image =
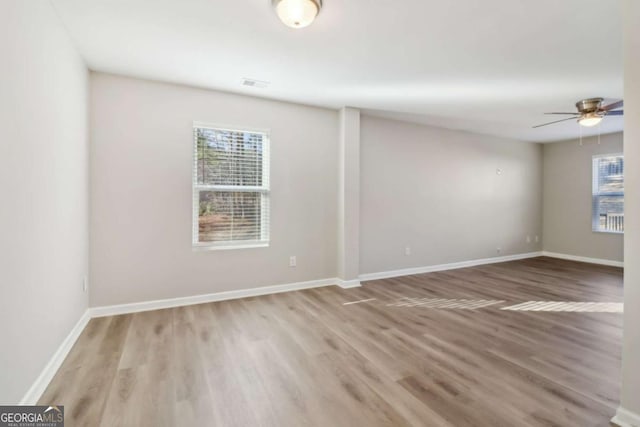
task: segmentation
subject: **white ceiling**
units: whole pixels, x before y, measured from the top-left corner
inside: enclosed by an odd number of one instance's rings
[[[556,118],[540,114],[546,111],[574,111],[574,103],[579,99],[598,96],[618,100],[623,94],[621,9],[619,0],[400,0],[326,0],[316,22],[304,30],[287,29],[276,16],[269,0],[52,0],[90,69],[334,108],[346,105],[365,109],[369,113],[392,118],[531,141],[548,141],[578,137],[580,127],[573,121],[534,130],[530,127]],[[602,134],[622,130],[623,118],[607,117],[601,126]],[[242,87],[240,80],[245,77],[272,82],[266,89]],[[585,136],[599,130],[583,128]]]

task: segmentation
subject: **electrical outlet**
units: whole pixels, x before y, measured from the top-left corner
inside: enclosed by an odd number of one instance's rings
[[[537,234],[535,237],[535,242],[538,243],[539,241],[539,237]]]
[[[87,276],[84,276],[83,279],[83,287],[82,285],[83,292],[87,292],[88,288],[88,280]]]
[[[496,170],[496,174],[499,175],[501,175],[503,171],[502,170],[501,168],[497,168]]]
[[[296,256],[290,256],[289,262],[289,266],[292,267],[296,267],[297,263],[297,261]]]
[[[497,253],[501,253],[501,247],[497,247],[496,250]]]
[[[526,241],[527,243],[531,243],[531,236],[529,235],[526,236]]]
[[[410,256],[411,254],[411,249],[408,245],[406,248],[405,246],[405,254],[406,256]]]

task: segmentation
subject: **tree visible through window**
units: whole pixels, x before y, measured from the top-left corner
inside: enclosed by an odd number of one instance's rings
[[[243,246],[259,246],[268,244],[269,236],[269,196],[268,135],[263,132],[224,129],[194,125],[194,214],[193,241],[195,246],[220,246],[224,247]]]
[[[593,231],[608,232],[624,232],[624,159],[622,155],[607,155],[593,157],[593,198],[592,217]]]

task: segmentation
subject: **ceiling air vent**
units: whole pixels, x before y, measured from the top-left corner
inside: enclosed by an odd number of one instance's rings
[[[243,86],[259,88],[266,88],[269,84],[269,82],[265,81],[256,80],[256,79],[243,78],[242,80],[242,84]]]

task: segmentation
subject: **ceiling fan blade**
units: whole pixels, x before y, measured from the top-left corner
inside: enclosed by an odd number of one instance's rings
[[[570,120],[574,120],[577,118],[575,117],[569,117],[571,118],[566,118],[564,119],[551,122],[534,126],[533,127],[533,128],[537,128],[553,124]]]
[[[607,111],[614,110],[623,106],[623,100],[619,100],[619,101],[606,105],[601,107],[600,110]]]
[[[564,112],[546,112],[545,115],[570,115],[579,116],[580,114],[581,113],[572,112],[574,113]]]
[[[607,111],[606,114],[608,116],[623,116],[624,114],[623,110],[616,110],[614,111]]]

